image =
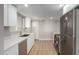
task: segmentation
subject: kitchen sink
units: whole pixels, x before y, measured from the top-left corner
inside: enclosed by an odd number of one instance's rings
[[[21,37],[26,37],[30,35],[31,34],[25,34],[23,35],[19,36]]]

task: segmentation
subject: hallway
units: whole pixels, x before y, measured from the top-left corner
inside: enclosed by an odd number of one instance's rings
[[[35,43],[29,54],[30,55],[57,55],[57,54],[54,48],[53,44],[51,40],[42,40],[38,41],[35,41]]]

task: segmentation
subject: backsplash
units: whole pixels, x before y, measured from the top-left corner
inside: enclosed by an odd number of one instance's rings
[[[20,36],[20,31],[17,30],[16,27],[4,27],[4,38],[7,39],[13,37]],[[29,28],[21,30],[22,33],[21,36],[22,34],[31,33],[31,28]]]
[[[17,31],[16,32],[15,27],[4,27],[4,35],[5,39],[8,37],[15,35],[19,35],[19,31]]]

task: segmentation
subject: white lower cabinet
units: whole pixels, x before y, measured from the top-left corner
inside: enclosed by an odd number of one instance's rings
[[[4,50],[4,55],[18,55],[18,44],[15,45],[11,47],[5,51]]]
[[[16,44],[13,46],[12,46],[6,50],[4,51],[4,55],[25,55],[29,54],[29,53],[32,48],[34,44],[34,35],[31,34],[31,35],[27,37],[17,44]],[[21,38],[22,38],[22,37],[21,36]]]
[[[27,40],[27,55],[29,53],[34,43],[34,36],[32,34]]]

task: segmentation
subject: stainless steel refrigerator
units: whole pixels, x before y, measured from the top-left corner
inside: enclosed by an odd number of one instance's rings
[[[60,19],[60,54],[65,55],[72,55],[79,54],[79,8],[77,5],[77,7],[73,9],[67,13],[63,15]]]

